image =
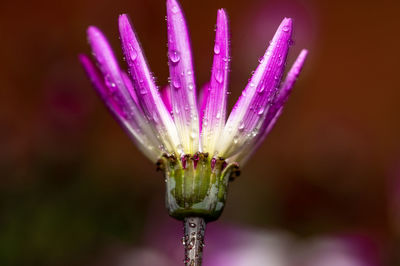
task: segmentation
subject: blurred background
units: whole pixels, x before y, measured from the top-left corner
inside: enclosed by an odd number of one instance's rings
[[[295,32],[288,63],[292,63],[302,48],[310,49],[309,58],[284,112],[272,133],[242,171],[241,177],[231,184],[226,208],[220,220],[210,225],[206,237],[204,265],[297,266],[355,266],[400,265],[400,141],[398,68],[399,18],[400,2],[388,1],[249,0],[245,1],[213,0],[194,1],[182,0],[190,31],[198,87],[209,80],[217,9],[225,7],[230,18],[232,61],[230,107],[237,99],[283,17],[293,17]],[[5,0],[0,11],[0,81],[0,265],[70,265],[119,266],[142,265],[182,265],[181,224],[169,218],[164,208],[164,183],[161,173],[137,150],[104,107],[92,88],[77,60],[78,53],[90,53],[85,32],[88,25],[95,25],[103,30],[118,55],[122,59],[118,36],[117,19],[120,13],[129,13],[159,86],[167,84],[168,73],[166,42],[165,1],[128,0],[13,1]]]

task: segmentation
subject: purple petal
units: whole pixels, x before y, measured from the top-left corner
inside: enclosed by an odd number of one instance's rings
[[[160,142],[166,145],[166,149],[170,152],[177,151],[180,143],[174,122],[162,99],[154,82],[148,67],[142,50],[130,23],[127,15],[121,15],[119,18],[119,27],[122,44],[127,63],[129,67],[130,73],[133,79],[133,86],[135,89],[142,107],[145,114],[156,129],[156,135]]]
[[[291,40],[292,30],[292,20],[289,18],[285,18],[280,25],[264,56],[254,74],[233,109],[225,126],[224,132],[219,141],[217,147],[220,156],[226,157],[230,157],[243,148],[244,144],[257,136],[270,107],[278,91],[285,65],[287,55]]]
[[[208,83],[206,83],[202,88],[199,95],[198,102],[198,110],[201,118],[202,117],[204,116],[204,111],[206,107],[207,102],[210,91],[210,84]],[[202,120],[200,120],[200,133],[202,130]]]
[[[272,129],[276,123],[281,114],[282,114],[283,108],[287,100],[298,77],[303,67],[308,51],[303,49],[297,58],[295,62],[289,71],[277,96],[273,105],[270,109],[265,120],[261,130],[260,131],[259,137],[254,140],[255,145],[251,144],[246,145],[248,146],[235,157],[234,160],[240,162],[240,164],[244,164],[261,144]]]
[[[228,83],[229,61],[229,37],[227,16],[224,10],[220,9],[218,12],[216,33],[214,51],[214,57],[210,82],[210,89],[209,96],[207,99],[207,103],[202,116],[202,129],[201,134],[203,151],[207,151],[211,154],[214,154],[215,145],[225,125],[226,115],[227,87]]]
[[[183,13],[179,5],[176,0],[167,0],[167,15],[168,37],[169,71],[170,70],[171,99],[173,107],[174,119],[183,147],[185,153],[192,154],[199,150],[199,119],[196,100],[196,92],[192,61],[190,42],[186,25]]]
[[[125,72],[121,71],[122,78],[124,82],[131,97],[137,106],[140,107],[140,105],[138,97],[135,90],[134,89],[133,85],[129,77]]]
[[[300,53],[287,75],[274,104],[275,109],[280,109],[286,102],[298,77],[302,69],[308,53],[307,49],[303,49]]]
[[[120,105],[124,103],[115,99],[114,96],[105,83],[103,76],[99,72],[97,68],[87,56],[82,54],[83,55],[79,55],[79,59],[85,71],[97,92],[101,98],[115,118],[128,134],[138,147],[150,160],[154,161],[158,159],[161,152],[157,149],[158,145],[157,140],[146,135],[143,131],[149,131],[148,128],[144,130],[139,126],[136,120],[132,117],[128,117],[122,114],[122,110],[129,108]]]
[[[171,89],[169,85],[168,85],[161,89],[161,97],[167,109],[171,114],[172,112],[171,93]]]
[[[130,119],[134,113],[131,109],[133,108],[136,109],[137,107],[134,102],[126,86],[122,77],[121,71],[116,60],[114,55],[106,39],[103,35],[100,30],[93,26],[88,28],[88,39],[91,46],[93,54],[102,73],[104,78],[103,79],[108,92],[112,97],[113,101],[116,102],[121,109],[119,115],[124,116],[125,119]]]

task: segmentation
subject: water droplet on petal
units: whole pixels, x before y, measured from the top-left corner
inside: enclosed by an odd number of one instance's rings
[[[169,52],[169,57],[172,63],[177,64],[180,60],[180,53],[177,51],[173,51],[175,50]]]
[[[175,114],[179,114],[180,112],[179,113],[179,108],[177,106],[175,109]]]
[[[284,60],[283,59],[280,55],[278,61],[278,66],[281,66],[282,65]]]
[[[264,62],[264,56],[263,56],[259,58],[258,61],[260,64]]]
[[[188,89],[191,90],[193,90],[194,86],[192,83],[189,83],[188,85]]]
[[[217,71],[215,73],[215,78],[217,82],[222,83],[223,81],[223,75],[224,75],[222,70],[221,69],[217,69]]]
[[[220,52],[220,47],[218,43],[215,43],[214,49],[214,53],[218,55]]]
[[[177,145],[176,149],[179,154],[182,154],[183,152],[183,147],[180,143],[179,145]]]
[[[135,61],[138,55],[136,50],[133,46],[133,45],[129,43],[128,46],[128,50],[129,58],[131,61]]]
[[[216,115],[216,118],[219,119],[220,119],[221,115],[221,113],[219,111]]]
[[[261,107],[258,112],[258,115],[262,115],[264,112],[265,108],[263,107]]]
[[[285,32],[288,32],[289,31],[289,27],[287,26],[285,26],[281,29]]]
[[[116,88],[116,84],[108,74],[106,77],[105,75],[105,82],[108,87],[112,90],[115,88]]]
[[[243,121],[239,126],[238,129],[239,131],[243,131],[245,127],[245,125]]]
[[[179,11],[179,7],[176,5],[174,5],[171,10],[172,10],[173,13],[177,13]]]
[[[173,82],[173,86],[177,89],[179,89],[181,86],[180,80],[178,79],[174,79]]]

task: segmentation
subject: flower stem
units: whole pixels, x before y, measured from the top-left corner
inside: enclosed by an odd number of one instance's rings
[[[182,242],[185,247],[185,257],[184,261],[186,266],[201,266],[202,262],[202,255],[204,243],[204,236],[206,225],[205,219],[198,217],[186,217],[184,220],[184,236]]]

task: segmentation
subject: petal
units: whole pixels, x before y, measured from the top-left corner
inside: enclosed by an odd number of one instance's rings
[[[226,158],[230,157],[242,149],[246,143],[250,141],[259,134],[260,129],[271,105],[278,91],[285,65],[287,55],[291,40],[292,30],[292,20],[289,18],[285,18],[280,25],[264,56],[254,74],[233,109],[225,126],[224,131],[219,140],[217,146],[218,155]]]
[[[192,154],[199,150],[199,119],[196,100],[196,92],[192,61],[191,49],[186,24],[182,10],[176,0],[167,0],[167,15],[168,37],[168,46],[169,62],[171,93],[171,98],[173,109],[174,119],[183,147],[185,153]]]
[[[274,108],[273,109],[277,110],[281,108],[286,102],[298,77],[302,69],[306,59],[308,52],[306,49],[303,49],[298,56],[296,60],[289,71],[282,86],[274,104]]]
[[[214,57],[210,82],[210,89],[209,96],[207,99],[207,103],[202,116],[202,127],[201,136],[202,150],[211,154],[214,154],[215,145],[225,125],[226,115],[227,89],[228,83],[229,61],[229,37],[227,16],[224,10],[220,9],[218,12],[216,33],[214,51]]]
[[[168,85],[161,89],[161,97],[166,107],[170,114],[171,113],[172,113],[171,93],[171,89],[169,85]]]
[[[283,108],[287,100],[298,77],[303,67],[308,51],[303,49],[297,58],[295,62],[289,71],[281,88],[278,95],[275,100],[273,105],[270,109],[265,120],[261,130],[260,131],[259,137],[254,140],[253,143],[249,143],[246,148],[235,156],[235,158],[230,158],[234,161],[238,162],[242,165],[247,162],[247,161],[251,156],[258,148],[272,129],[276,123],[281,114],[282,114]],[[252,144],[255,143],[255,145]]]
[[[170,152],[177,152],[180,146],[180,143],[178,135],[174,122],[159,93],[149,69],[140,45],[132,28],[127,15],[121,15],[119,18],[119,28],[124,54],[129,67],[130,73],[133,79],[133,86],[135,89],[142,107],[145,114],[156,129],[156,135],[160,142],[164,144],[167,151]]]
[[[132,117],[123,115],[121,110],[129,109],[129,107],[120,106],[125,103],[114,99],[114,96],[106,85],[103,77],[99,72],[97,68],[87,56],[82,54],[83,55],[79,55],[79,59],[83,67],[97,92],[101,98],[115,118],[128,134],[137,146],[150,160],[155,161],[159,158],[160,152],[158,149],[158,144],[154,138],[152,139],[148,137],[148,134],[143,133],[150,130],[148,128],[143,130],[138,124],[136,120]]]
[[[201,88],[198,100],[198,109],[200,117],[203,117],[207,102],[210,91],[210,85],[211,84],[207,83]],[[200,121],[200,133],[202,130],[202,118]]]

